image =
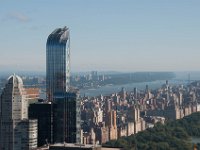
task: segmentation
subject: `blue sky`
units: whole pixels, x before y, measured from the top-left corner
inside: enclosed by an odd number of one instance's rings
[[[45,71],[46,47],[46,43],[47,37],[55,28],[67,26],[70,28],[71,42],[71,71],[84,71],[97,70],[101,71],[105,70],[126,71],[200,71],[200,0],[98,0],[59,0],[55,1],[43,0],[19,0],[17,1],[0,1],[0,71],[10,70],[27,71]]]

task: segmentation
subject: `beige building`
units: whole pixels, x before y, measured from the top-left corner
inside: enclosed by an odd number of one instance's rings
[[[134,134],[135,129],[134,122],[129,122],[127,125],[127,136],[129,136],[133,134]]]
[[[125,136],[127,136],[127,126],[125,125],[118,128],[118,138]]]
[[[32,103],[37,102],[39,98],[39,88],[25,88],[26,93],[28,102],[29,104]]]
[[[109,140],[116,140],[117,138],[117,127],[115,126],[116,127],[113,126],[109,128]]]
[[[8,81],[4,88],[1,96],[0,105],[0,120],[0,149],[3,150],[23,150],[32,149],[37,147],[37,121],[28,121],[28,108],[27,104],[28,104],[25,90],[23,86],[23,82],[21,78],[17,75],[13,75],[8,78]]]

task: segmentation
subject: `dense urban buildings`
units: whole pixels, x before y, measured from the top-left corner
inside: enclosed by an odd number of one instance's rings
[[[97,97],[83,97],[81,105],[81,114],[83,123],[82,126],[82,132],[83,132],[82,136],[83,140],[82,142],[85,144],[102,144],[107,142],[108,141],[117,139],[124,136],[127,136],[138,133],[138,132],[146,129],[146,123],[142,117],[141,119],[139,105],[133,102],[133,100],[128,101],[129,97],[128,93],[126,92],[125,88],[121,88],[123,89],[118,93],[111,94],[110,96],[105,96],[101,95]]]
[[[166,120],[173,120],[180,119],[191,114],[192,113],[200,111],[200,82],[193,82],[192,84],[178,85],[170,85],[168,81],[156,90],[151,90],[147,84],[145,90],[138,90],[137,88],[133,88],[133,90],[128,92],[124,88],[116,93],[105,96],[102,95],[94,97],[83,97],[81,101],[81,118],[83,122],[82,125],[82,142],[85,144],[102,144],[108,141],[118,139],[124,136],[128,136],[132,135],[149,128],[153,127],[155,123],[159,122],[164,124]]]
[[[164,124],[166,120],[174,120],[182,118],[194,112],[200,111],[200,83],[196,82],[187,85],[175,86],[171,86],[168,81],[159,88],[155,90],[151,90],[147,84],[145,90],[140,90],[135,87],[129,92],[124,88],[109,95],[102,95],[90,97],[86,95],[81,97],[78,89],[70,86],[70,41],[69,28],[65,27],[54,30],[48,37],[46,45],[46,99],[40,99],[39,92],[45,88],[45,78],[31,78],[33,79],[26,78],[27,88],[24,87],[22,79],[16,75],[12,75],[8,80],[5,87],[2,91],[0,105],[0,149],[5,150],[33,149],[42,146],[46,149],[110,149],[99,146],[109,141],[118,139],[122,137],[136,134],[148,128],[153,128],[155,123],[160,122]],[[166,73],[130,73],[115,75],[109,75],[99,74],[96,70],[90,73],[85,75],[71,77],[73,86],[85,89],[90,88],[98,88],[102,86],[109,85],[127,83],[161,80],[164,78],[173,78],[174,74],[170,72]]]
[[[155,123],[159,122],[163,123],[169,119],[179,119],[194,112],[200,111],[200,83],[196,82],[186,85],[171,85],[168,81],[156,90],[151,90],[148,85],[144,90],[134,88],[129,92],[124,88],[117,92],[106,96],[101,95],[96,97],[79,97],[79,91],[71,88],[63,95],[59,94],[55,94],[54,103],[39,99],[39,102],[29,105],[29,119],[38,119],[32,121],[27,119],[23,119],[18,123],[21,129],[20,131],[24,142],[35,143],[37,144],[36,137],[38,132],[38,146],[41,146],[52,143],[79,143],[96,145],[105,143],[111,140],[119,139],[120,137],[133,135],[148,128],[153,127]],[[12,92],[6,92],[9,88],[4,88],[1,98],[1,106],[5,105],[3,99],[11,97]],[[27,100],[25,87],[21,89],[25,95],[20,97]],[[14,83],[22,83],[21,79],[18,76],[16,79],[20,81]],[[26,138],[29,134],[34,134],[34,137]],[[52,148],[58,148],[57,146],[55,147],[52,144]],[[3,123],[3,116],[0,122]],[[15,91],[15,94],[20,93]],[[81,120],[79,119],[81,114]]]
[[[69,28],[65,27],[63,28],[59,28],[54,30],[48,37],[46,45],[46,88],[47,98],[49,101],[53,101],[53,98],[55,93],[63,93],[67,91],[69,87],[70,69],[70,37]]]
[[[13,75],[8,78],[7,84],[5,86],[1,95],[0,112],[0,149],[3,150],[21,150],[32,149],[37,147],[37,120],[28,120],[28,104],[25,90],[23,86],[23,82],[21,78],[17,75]]]

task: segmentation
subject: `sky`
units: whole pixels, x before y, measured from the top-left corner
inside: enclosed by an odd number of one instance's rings
[[[92,70],[103,71],[129,71],[133,72],[140,71],[200,71],[200,0],[58,0],[54,1],[44,0],[20,0],[12,1],[0,0],[0,72],[8,71],[38,71],[45,72],[46,64],[46,41],[49,34],[56,28],[62,27],[66,26],[70,28],[71,62],[71,68],[72,72],[90,71]]]

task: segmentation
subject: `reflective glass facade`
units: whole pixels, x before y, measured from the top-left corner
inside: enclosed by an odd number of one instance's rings
[[[66,27],[62,28],[59,28],[53,31],[49,36],[47,40],[46,47],[46,88],[47,98],[49,101],[53,101],[54,93],[66,92],[67,91],[69,87],[70,69],[70,38],[69,29]]]

